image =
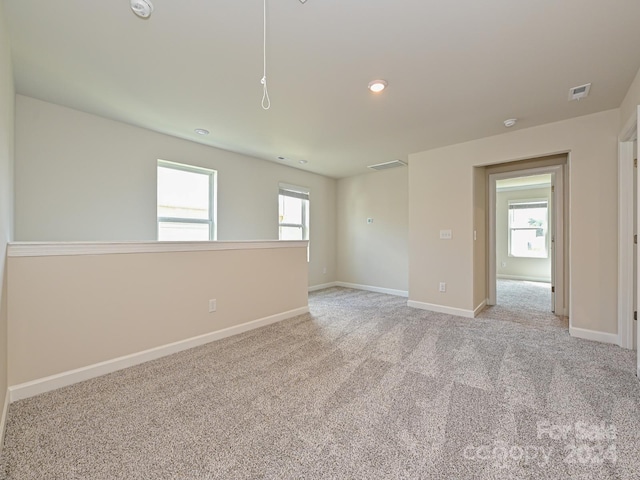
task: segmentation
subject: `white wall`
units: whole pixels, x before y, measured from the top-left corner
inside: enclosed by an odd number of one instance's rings
[[[24,96],[18,95],[16,99],[16,173],[15,239],[19,241],[151,241],[156,239],[156,161],[160,159],[215,169],[218,173],[218,241],[278,239],[278,183],[283,182],[310,188],[310,246],[309,285],[315,285],[335,281],[335,244],[336,180],[319,175],[218,149],[106,119]]]
[[[570,188],[570,307],[572,327],[607,333],[616,333],[617,291],[617,136],[620,129],[620,111],[616,109],[596,114],[511,132],[501,135],[413,154],[409,162],[409,298],[415,302],[472,311],[476,306],[474,292],[475,267],[482,262],[474,256],[473,230],[478,216],[474,214],[474,167],[569,152]],[[438,231],[445,228],[453,230],[453,240],[439,240]],[[447,281],[447,293],[438,293],[438,284]]]
[[[507,191],[498,191],[496,196],[496,272],[498,277],[520,279],[528,279],[547,282],[551,282],[551,259],[550,255],[546,258],[534,258],[510,257],[508,250],[508,201],[517,200],[545,199],[549,202],[550,194],[550,187]]]
[[[378,171],[338,180],[337,195],[338,199],[337,230],[338,260],[338,280],[348,283],[408,292],[408,168],[404,167],[383,171]],[[374,222],[367,224],[367,218],[372,218]]]
[[[69,255],[69,246],[25,245],[14,244],[9,248],[8,269],[10,280],[8,287],[9,336],[9,385],[14,386],[156,348],[201,337],[252,322],[277,317],[281,319],[308,311],[306,279],[307,275],[306,242],[272,242],[231,244],[222,242],[192,245],[192,251],[172,251],[169,244],[106,245],[106,252],[96,252],[95,245],[73,245],[74,254]],[[209,313],[210,299],[217,300],[217,311]]]
[[[637,109],[640,104],[640,70],[639,70],[626,95],[620,107],[620,115],[621,127],[624,127],[626,123],[631,117],[636,115]]]
[[[7,391],[7,348],[8,344],[7,335],[7,277],[5,261],[8,242],[12,240],[13,230],[13,195],[14,142],[14,108],[15,98],[11,60],[2,2],[0,2],[0,417],[0,449],[2,444],[4,427],[5,395]]]

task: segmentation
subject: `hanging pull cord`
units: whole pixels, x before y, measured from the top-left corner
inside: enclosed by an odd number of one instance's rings
[[[266,110],[270,109],[271,104],[268,92],[266,70],[267,72],[266,46],[266,0],[263,0],[263,76],[260,82],[263,87],[263,95],[261,104],[263,109]]]
[[[266,80],[266,76],[262,78],[260,83],[263,85],[263,93],[262,102],[261,102],[263,110],[267,110],[270,108],[271,104],[269,96],[268,91]]]

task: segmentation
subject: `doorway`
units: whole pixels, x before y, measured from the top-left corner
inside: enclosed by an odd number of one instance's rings
[[[638,267],[637,237],[640,211],[637,204],[640,200],[638,180],[637,163],[638,116],[634,115],[627,123],[619,138],[618,187],[619,195],[618,226],[618,343],[621,347],[631,349],[638,349],[640,331],[634,318],[638,309],[637,303],[640,286]],[[640,354],[637,358],[637,372],[640,377]]]
[[[639,195],[638,190],[639,186],[638,181],[638,157],[637,138],[633,144],[634,162],[633,175],[633,230],[634,234],[633,255],[633,298],[632,303],[634,314],[634,318],[632,334],[632,348],[637,351],[639,335],[637,318],[638,304],[638,293],[640,285],[638,278],[638,218],[640,210],[638,207]],[[638,365],[640,370],[640,358],[638,358]]]
[[[521,302],[531,300],[526,310],[550,312],[563,317],[568,315],[565,301],[564,274],[565,255],[564,250],[564,165],[553,165],[536,168],[519,169],[498,173],[489,173],[489,230],[488,305],[499,305],[501,295],[505,302],[517,299]],[[525,304],[515,305],[525,309]]]
[[[511,177],[496,180],[496,303],[500,305],[509,305],[525,311],[540,312],[554,312],[552,290],[552,241],[554,233],[552,217],[552,173],[545,174]]]

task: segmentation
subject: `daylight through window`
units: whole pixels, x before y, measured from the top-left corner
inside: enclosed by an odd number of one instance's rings
[[[280,185],[279,196],[279,240],[309,240],[309,191],[301,187],[297,187]]]
[[[215,199],[216,171],[169,162],[158,161],[157,174],[157,205],[158,241],[207,241],[216,239],[215,210]]]
[[[509,217],[509,255],[513,257],[523,257],[548,258],[548,243],[547,239],[548,227],[548,200],[536,200],[534,201],[509,201],[508,207]]]

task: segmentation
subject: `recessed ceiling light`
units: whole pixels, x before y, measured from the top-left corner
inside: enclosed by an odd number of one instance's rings
[[[198,128],[194,130],[195,133],[199,135],[204,136],[209,135],[210,133],[209,131],[205,129]]]
[[[297,163],[301,164],[305,164],[309,162],[308,161],[303,159],[302,159]]]
[[[287,157],[281,156],[276,157],[280,160],[286,160],[286,158]]]
[[[503,122],[505,127],[509,128],[514,126],[517,122],[517,119],[513,118],[509,119],[508,119]]]
[[[150,0],[131,0],[130,3],[131,8],[134,13],[141,18],[148,18],[154,10],[153,5]]]
[[[369,83],[368,86],[369,90],[373,92],[374,93],[378,93],[384,90],[388,85],[388,84],[385,80],[377,79],[379,80],[374,80]]]

